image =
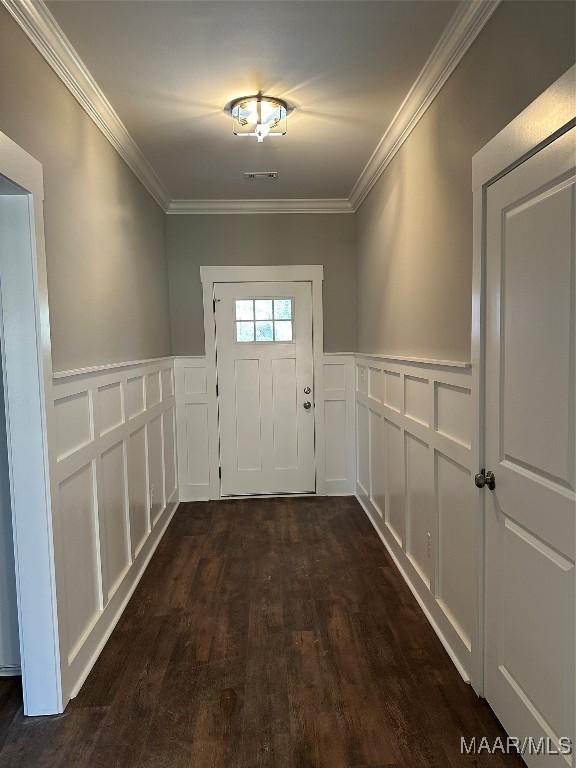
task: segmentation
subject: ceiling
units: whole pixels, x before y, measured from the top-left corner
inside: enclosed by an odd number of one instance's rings
[[[58,0],[46,4],[173,199],[190,200],[346,198],[458,6],[456,0],[220,0],[191,1],[89,0]],[[294,107],[285,137],[272,137],[259,144],[253,138],[233,136],[231,118],[223,109],[231,99],[260,91],[287,99]],[[279,171],[278,181],[245,182],[244,171]]]

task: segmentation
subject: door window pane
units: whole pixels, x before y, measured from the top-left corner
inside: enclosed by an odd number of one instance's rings
[[[293,315],[293,298],[250,298],[250,299],[235,299],[235,338],[237,342],[250,343],[292,342],[294,338]]]
[[[277,320],[292,320],[292,299],[287,299],[274,299],[274,318]]]
[[[255,303],[255,320],[272,320],[273,316],[273,312],[272,308],[273,304],[271,299],[256,299],[254,303]]]
[[[274,335],[276,341],[292,341],[292,320],[285,321],[284,319],[280,321],[275,321],[274,326]]]
[[[235,305],[235,310],[236,312],[235,316],[236,320],[254,320],[254,311],[253,302],[252,298],[247,300],[236,300]]]
[[[263,341],[270,342],[274,340],[273,329],[273,323],[270,321],[256,321],[255,325],[256,327],[256,341]]]
[[[236,322],[236,341],[241,342],[254,342],[254,322]]]

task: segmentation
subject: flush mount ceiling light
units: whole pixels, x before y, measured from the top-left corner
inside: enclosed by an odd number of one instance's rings
[[[258,143],[262,143],[265,137],[272,136],[285,135],[287,131],[287,117],[290,111],[288,104],[280,99],[259,94],[252,96],[242,97],[233,101],[230,105],[230,110],[233,120],[233,134],[240,136],[251,136],[257,138]]]

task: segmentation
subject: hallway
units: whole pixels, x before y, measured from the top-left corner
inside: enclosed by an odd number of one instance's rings
[[[519,759],[485,754],[476,757],[460,755],[460,737],[504,735],[490,710],[461,679],[356,500],[349,497],[221,501],[181,505],[131,601],[80,694],[59,718],[25,719],[22,714],[20,696],[14,680],[0,680],[0,768],[258,768],[409,768],[523,765]]]

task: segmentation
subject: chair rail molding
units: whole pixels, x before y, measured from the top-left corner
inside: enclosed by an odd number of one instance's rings
[[[48,8],[44,0],[0,0],[42,55],[163,210],[170,214],[351,213],[356,211],[391,161],[502,0],[465,0],[459,4],[443,33],[354,185],[348,198],[251,200],[171,200],[167,190]]]

